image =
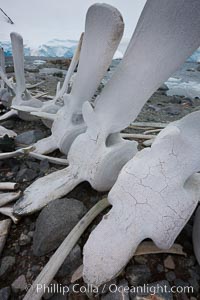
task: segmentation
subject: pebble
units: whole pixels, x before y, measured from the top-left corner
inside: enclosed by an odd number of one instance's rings
[[[45,292],[43,296],[43,300],[44,299],[46,300],[51,299],[51,297],[55,294],[56,288],[58,284],[54,279],[49,285]]]
[[[12,287],[12,291],[15,293],[18,293],[27,289],[27,284],[26,279],[24,275],[19,276],[12,284],[11,287]]]
[[[83,216],[86,212],[86,208],[82,202],[75,199],[70,199],[64,198],[55,200],[50,203],[43,209],[38,218],[36,222],[36,227],[33,238],[33,251],[35,256],[41,256],[46,254],[55,249],[59,246],[69,233]]]
[[[131,300],[151,300],[149,299],[156,300],[173,300],[173,294],[169,292],[171,288],[169,282],[165,280],[161,281],[160,281],[150,284],[148,284],[148,292],[147,290],[141,291],[135,293],[131,293]],[[152,295],[153,293],[153,297]]]
[[[100,298],[103,300],[128,300],[130,299],[129,294],[129,289],[128,282],[125,280],[121,280],[117,286],[115,284],[111,285],[110,285],[109,289],[110,289],[109,293],[108,293]]]
[[[172,270],[176,269],[175,268],[175,264],[173,259],[172,256],[168,255],[170,256],[166,256],[168,257],[164,260],[164,264],[165,268]]]
[[[168,272],[167,272],[165,276],[166,276],[166,279],[170,282],[175,280],[176,278],[176,274],[172,271]]]
[[[126,270],[126,277],[129,283],[133,286],[141,285],[147,283],[148,281],[151,277],[151,273],[149,267],[145,265],[131,265],[133,266],[129,266]]]
[[[148,259],[143,256],[135,256],[134,259],[136,263],[141,264],[146,264],[148,260],[146,260]]]
[[[11,291],[10,287],[5,287],[1,289],[0,290],[0,300],[8,300],[10,297]]]
[[[20,246],[24,246],[30,244],[31,240],[31,237],[27,235],[26,236],[23,232],[20,236],[19,240],[19,244]]]
[[[164,109],[167,114],[175,116],[173,115],[179,115],[181,111],[181,108],[180,107],[170,106]]]
[[[15,261],[15,257],[11,256],[6,256],[1,259],[0,272],[0,277],[2,277],[11,271],[14,265],[16,260]]]
[[[34,180],[38,175],[39,174],[35,171],[27,168],[22,168],[17,174],[16,178],[16,182],[20,183],[24,182],[28,182]]]
[[[159,264],[157,266],[157,271],[160,273],[164,272],[164,268],[163,265]]]
[[[57,274],[58,277],[63,277],[67,275],[69,276],[73,274],[73,273],[82,263],[82,258],[81,249],[79,245],[76,245],[71,251],[69,255],[65,260],[63,264],[59,270]]]
[[[45,135],[41,130],[37,129],[35,130],[33,130],[27,131],[18,135],[15,139],[15,142],[18,144],[30,145],[45,137]]]

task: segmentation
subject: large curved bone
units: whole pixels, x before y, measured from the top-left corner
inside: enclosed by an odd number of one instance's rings
[[[12,78],[10,79],[7,78],[5,71],[5,60],[4,49],[2,48],[0,48],[0,85],[0,98],[1,102],[5,107],[9,106],[10,103],[12,98],[12,92],[11,92],[14,87],[14,85],[12,81]]]
[[[3,72],[5,73],[5,60],[4,51],[2,47],[0,47],[0,65]],[[5,85],[3,80],[2,79],[1,77],[0,84],[0,93],[1,91],[1,90],[5,88]]]
[[[200,159],[199,155],[200,139],[200,112],[195,112],[176,122],[174,122],[167,126],[157,137],[151,148],[145,149],[138,153],[133,159],[128,162],[122,170],[114,186],[109,194],[108,200],[114,206],[92,233],[84,248],[84,277],[86,282],[99,285],[107,281],[116,276],[121,269],[126,265],[136,250],[140,242],[147,238],[152,239],[157,246],[162,249],[167,249],[171,247],[180,232],[191,216],[200,198],[200,174],[195,174],[200,168]]]
[[[122,140],[117,132],[121,130],[137,117],[143,105],[157,88],[174,72],[197,47],[200,42],[200,38],[198,34],[198,23],[197,21],[199,14],[198,10],[200,3],[195,0],[193,0],[192,4],[186,1],[182,8],[183,0],[179,0],[175,2],[171,0],[163,4],[158,0],[152,1],[148,0],[144,9],[132,38],[122,61],[113,76],[97,99],[94,110],[88,102],[84,103],[83,108],[83,114],[87,127],[87,131],[83,134],[78,136],[72,145],[69,152],[68,159],[70,168],[56,172],[36,181],[26,190],[22,199],[18,201],[14,209],[17,214],[27,214],[41,208],[49,202],[64,195],[80,182],[87,180],[97,191],[105,191],[110,189],[114,183],[122,167],[137,151],[136,143]],[[197,17],[192,23],[189,17],[194,11]],[[176,14],[180,9],[181,13]]]
[[[194,223],[193,230],[193,242],[194,252],[197,260],[200,266],[200,207],[198,207],[197,211],[196,211]]]
[[[14,215],[13,212],[13,207],[11,206],[7,206],[3,207],[0,207],[0,214],[2,214],[10,217],[15,224],[16,224],[18,223],[20,219],[19,217]]]
[[[10,219],[6,219],[1,221],[0,222],[0,256],[1,258],[1,254],[3,250],[4,246],[6,242],[7,236],[8,235],[11,224],[11,220]]]
[[[82,43],[83,36],[82,32],[78,45],[74,54],[65,78],[62,88],[60,88],[60,83],[58,83],[57,87],[57,91],[55,97],[51,100],[44,102],[42,102],[42,106],[40,107],[36,107],[30,106],[28,102],[23,105],[24,104],[18,105],[12,105],[12,109],[13,108],[18,111],[22,111],[28,113],[32,113],[36,112],[35,116],[41,117],[44,123],[47,127],[51,128],[53,122],[55,118],[55,115],[57,112],[64,104],[63,95],[68,92],[67,91],[70,80],[77,66],[79,60]]]
[[[24,69],[23,38],[18,34],[14,32],[10,34],[12,46],[12,49],[14,65],[15,73],[16,83],[14,86],[11,82],[9,85],[9,81],[4,73],[2,69],[0,75],[6,84],[12,92],[14,96],[12,100],[12,104],[20,104],[23,102],[28,101],[30,105],[34,106],[39,107],[43,104],[40,100],[36,99],[31,96],[26,88],[25,82]],[[36,119],[32,116],[28,116],[27,114],[14,112],[16,116],[16,114],[21,118],[27,120],[31,120]],[[8,118],[13,115],[12,111],[0,117],[0,120],[4,120]]]
[[[59,110],[55,117],[52,128],[52,133],[51,137],[40,141],[35,145],[36,149],[35,151],[42,154],[46,154],[51,152],[57,148],[65,154],[68,154],[69,149],[73,141],[78,135],[87,129],[82,117],[82,106],[85,101],[90,101],[95,93],[109,66],[123,34],[124,24],[121,15],[118,10],[107,4],[95,4],[90,7],[87,13],[86,20],[85,29],[77,74],[72,87],[71,93],[65,96],[64,100],[65,104],[62,109]],[[46,114],[33,113],[33,115],[38,115],[44,118]]]

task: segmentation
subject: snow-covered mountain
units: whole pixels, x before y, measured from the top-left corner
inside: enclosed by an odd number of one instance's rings
[[[34,47],[28,44],[24,44],[24,52],[25,56],[31,56],[56,57],[60,57],[71,58],[72,57],[78,42],[79,41],[73,40],[66,40],[54,39],[36,47]],[[9,41],[1,42],[0,40],[0,47],[4,47],[5,55],[8,56],[12,55],[12,49],[11,44]],[[191,57],[189,57],[187,61],[192,62],[200,62],[200,48],[198,48]],[[120,46],[114,57],[115,58],[122,58],[126,47],[125,48],[124,46],[122,50],[122,45]]]
[[[74,40],[64,40],[54,39],[44,44],[40,45],[36,47],[33,47],[28,44],[24,44],[24,52],[25,56],[33,56],[54,57],[62,57],[69,58],[73,56],[73,54],[78,42]],[[5,55],[8,56],[12,55],[12,50],[11,43],[7,41],[3,42],[0,42],[0,46],[4,48]]]

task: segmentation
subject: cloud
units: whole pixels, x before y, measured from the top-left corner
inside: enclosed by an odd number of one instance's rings
[[[28,41],[34,45],[38,45],[54,38],[65,39],[78,39],[81,33],[84,29],[85,16],[89,6],[99,1],[91,0],[59,0],[55,1],[43,0],[20,0],[16,1],[10,0],[1,0],[1,8],[8,14],[15,24],[13,25],[6,23],[2,16],[0,19],[0,40],[9,40],[9,36],[10,32],[15,31],[19,32],[24,38],[24,42]],[[146,0],[105,0],[104,2],[112,5],[119,9],[123,16],[125,23],[125,33],[124,35],[126,39],[130,38]]]

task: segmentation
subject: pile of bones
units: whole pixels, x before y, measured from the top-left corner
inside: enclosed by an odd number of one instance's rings
[[[116,8],[106,4],[94,4],[88,10],[85,23],[85,28],[73,57],[62,87],[58,84],[56,94],[53,99],[45,102],[32,96],[25,81],[24,68],[23,39],[18,33],[11,33],[11,39],[16,82],[6,76],[3,50],[1,50],[0,87],[0,101],[9,111],[0,117],[2,121],[16,115],[23,120],[30,121],[41,119],[51,130],[51,135],[39,141],[29,148],[19,149],[13,152],[0,154],[0,160],[26,153],[35,157],[52,159],[55,163],[68,164],[65,168],[38,179],[25,190],[22,196],[20,192],[1,192],[0,197],[0,213],[7,215],[16,223],[20,217],[39,211],[50,202],[67,194],[81,182],[88,181],[92,188],[100,192],[109,191],[108,201],[112,208],[92,232],[84,247],[83,256],[83,277],[86,282],[98,286],[116,277],[132,257],[138,246],[144,240],[150,237],[159,249],[169,249],[197,207],[200,197],[200,115],[200,111],[193,112],[185,117],[166,126],[151,142],[151,146],[138,151],[137,141],[125,139],[120,132],[136,119],[142,108],[151,95],[178,69],[200,44],[200,0],[171,0],[167,1],[147,0],[123,58],[112,76],[96,99],[92,101],[94,94],[105,75],[123,35],[124,25],[122,16]],[[197,210],[193,235],[195,253],[200,264],[200,210]],[[67,156],[67,160],[60,160],[47,155],[54,151],[58,149]],[[16,189],[16,184],[1,182],[0,189],[5,190]],[[16,136],[14,132],[0,126],[0,135]],[[78,64],[78,69],[69,93],[68,86]],[[0,225],[10,227],[9,221]]]

